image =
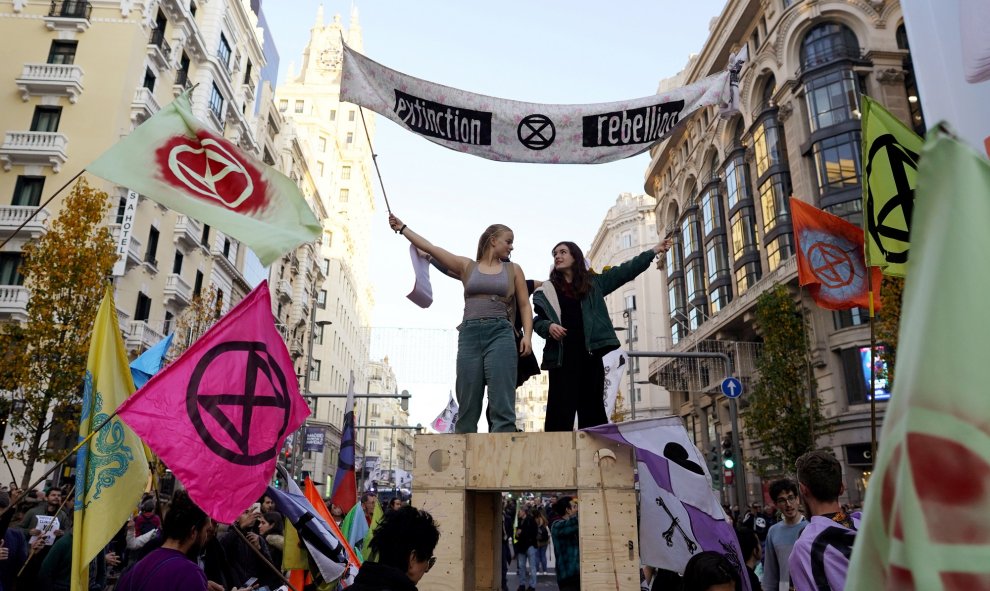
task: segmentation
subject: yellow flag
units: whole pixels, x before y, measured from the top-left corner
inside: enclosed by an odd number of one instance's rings
[[[923,140],[879,104],[868,97],[862,95],[863,225],[867,266],[879,266],[884,274],[904,277],[909,253],[914,194],[918,162]]]
[[[141,440],[119,418],[114,418],[79,449],[77,453],[72,561],[72,591],[88,591],[89,564],[119,530],[140,500],[149,476],[149,466]],[[112,289],[108,287],[95,320],[84,381],[84,390],[79,435],[81,441],[103,423],[135,390],[118,324]]]
[[[284,519],[284,543],[282,565],[282,570],[309,570],[309,563],[307,554],[300,539],[297,531],[288,519]]]
[[[369,560],[373,558],[370,548],[370,543],[374,536],[375,531],[384,517],[384,513],[380,502],[376,500],[371,522],[370,526],[365,536],[363,546],[362,546],[365,557]]]

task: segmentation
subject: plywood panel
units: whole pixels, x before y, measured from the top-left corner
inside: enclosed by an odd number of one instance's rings
[[[598,488],[603,481],[606,487],[633,489],[634,483],[635,455],[632,447],[600,437],[581,432],[576,434],[576,466],[577,488]],[[599,471],[598,452],[603,449],[610,451],[615,457],[614,461],[607,456],[602,463]],[[606,457],[607,452],[603,452]]]
[[[482,591],[499,591],[501,584],[501,492],[468,491],[466,495],[467,500],[468,526],[465,538],[465,555],[474,557],[474,561],[465,566],[465,574],[466,588]]]
[[[615,589],[617,575],[619,589],[633,591],[639,588],[639,558],[635,492],[631,490],[607,489],[603,491],[599,489],[578,489],[581,563],[581,586],[585,589]]]
[[[419,588],[443,591],[465,591],[464,578],[465,555],[464,550],[466,533],[471,531],[465,527],[465,513],[466,493],[462,489],[452,490],[434,490],[418,488],[414,490],[413,501],[416,507],[430,513],[438,523],[440,534],[438,545],[434,551],[437,561],[433,569],[424,576]]]
[[[413,473],[414,483],[431,488],[442,489],[465,489],[465,464],[464,451],[466,446],[465,435],[446,434],[436,435],[420,434],[415,436],[414,445],[415,451]]]
[[[465,456],[466,487],[475,490],[556,490],[576,488],[574,453],[574,433],[500,433],[496,434],[471,434],[466,436],[467,448]]]

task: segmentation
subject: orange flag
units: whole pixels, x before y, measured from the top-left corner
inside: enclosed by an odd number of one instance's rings
[[[799,282],[802,286],[807,285],[812,296],[819,306],[826,309],[839,310],[860,307],[868,308],[870,284],[872,280],[874,296],[874,309],[879,309],[879,292],[881,273],[879,267],[868,268],[865,262],[863,229],[793,197],[790,200],[794,236],[796,244]]]
[[[331,530],[344,547],[347,553],[349,563],[353,565],[355,568],[359,568],[361,564],[357,556],[336,523],[332,518],[326,505],[309,476],[306,476],[304,483],[304,493],[306,497],[316,510],[327,522]]]

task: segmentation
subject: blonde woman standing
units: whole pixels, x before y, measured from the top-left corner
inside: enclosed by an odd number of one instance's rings
[[[459,327],[456,387],[459,411],[455,433],[475,433],[482,411],[484,391],[487,385],[493,432],[516,432],[514,405],[518,357],[531,353],[532,315],[523,270],[508,260],[513,248],[514,236],[512,230],[502,224],[493,224],[480,236],[475,259],[453,254],[435,245],[416,233],[394,215],[389,215],[389,223],[391,228],[459,276],[464,284],[465,303],[463,321]],[[523,320],[523,334],[517,350],[512,322],[517,309]]]

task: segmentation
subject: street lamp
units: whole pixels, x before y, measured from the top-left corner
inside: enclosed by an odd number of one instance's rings
[[[632,358],[628,358],[628,376],[630,387],[630,419],[636,420],[636,409],[635,382],[634,371]],[[632,319],[634,308],[628,308],[623,311],[623,316],[626,320],[627,342],[627,351],[632,352],[633,336],[633,328]]]

